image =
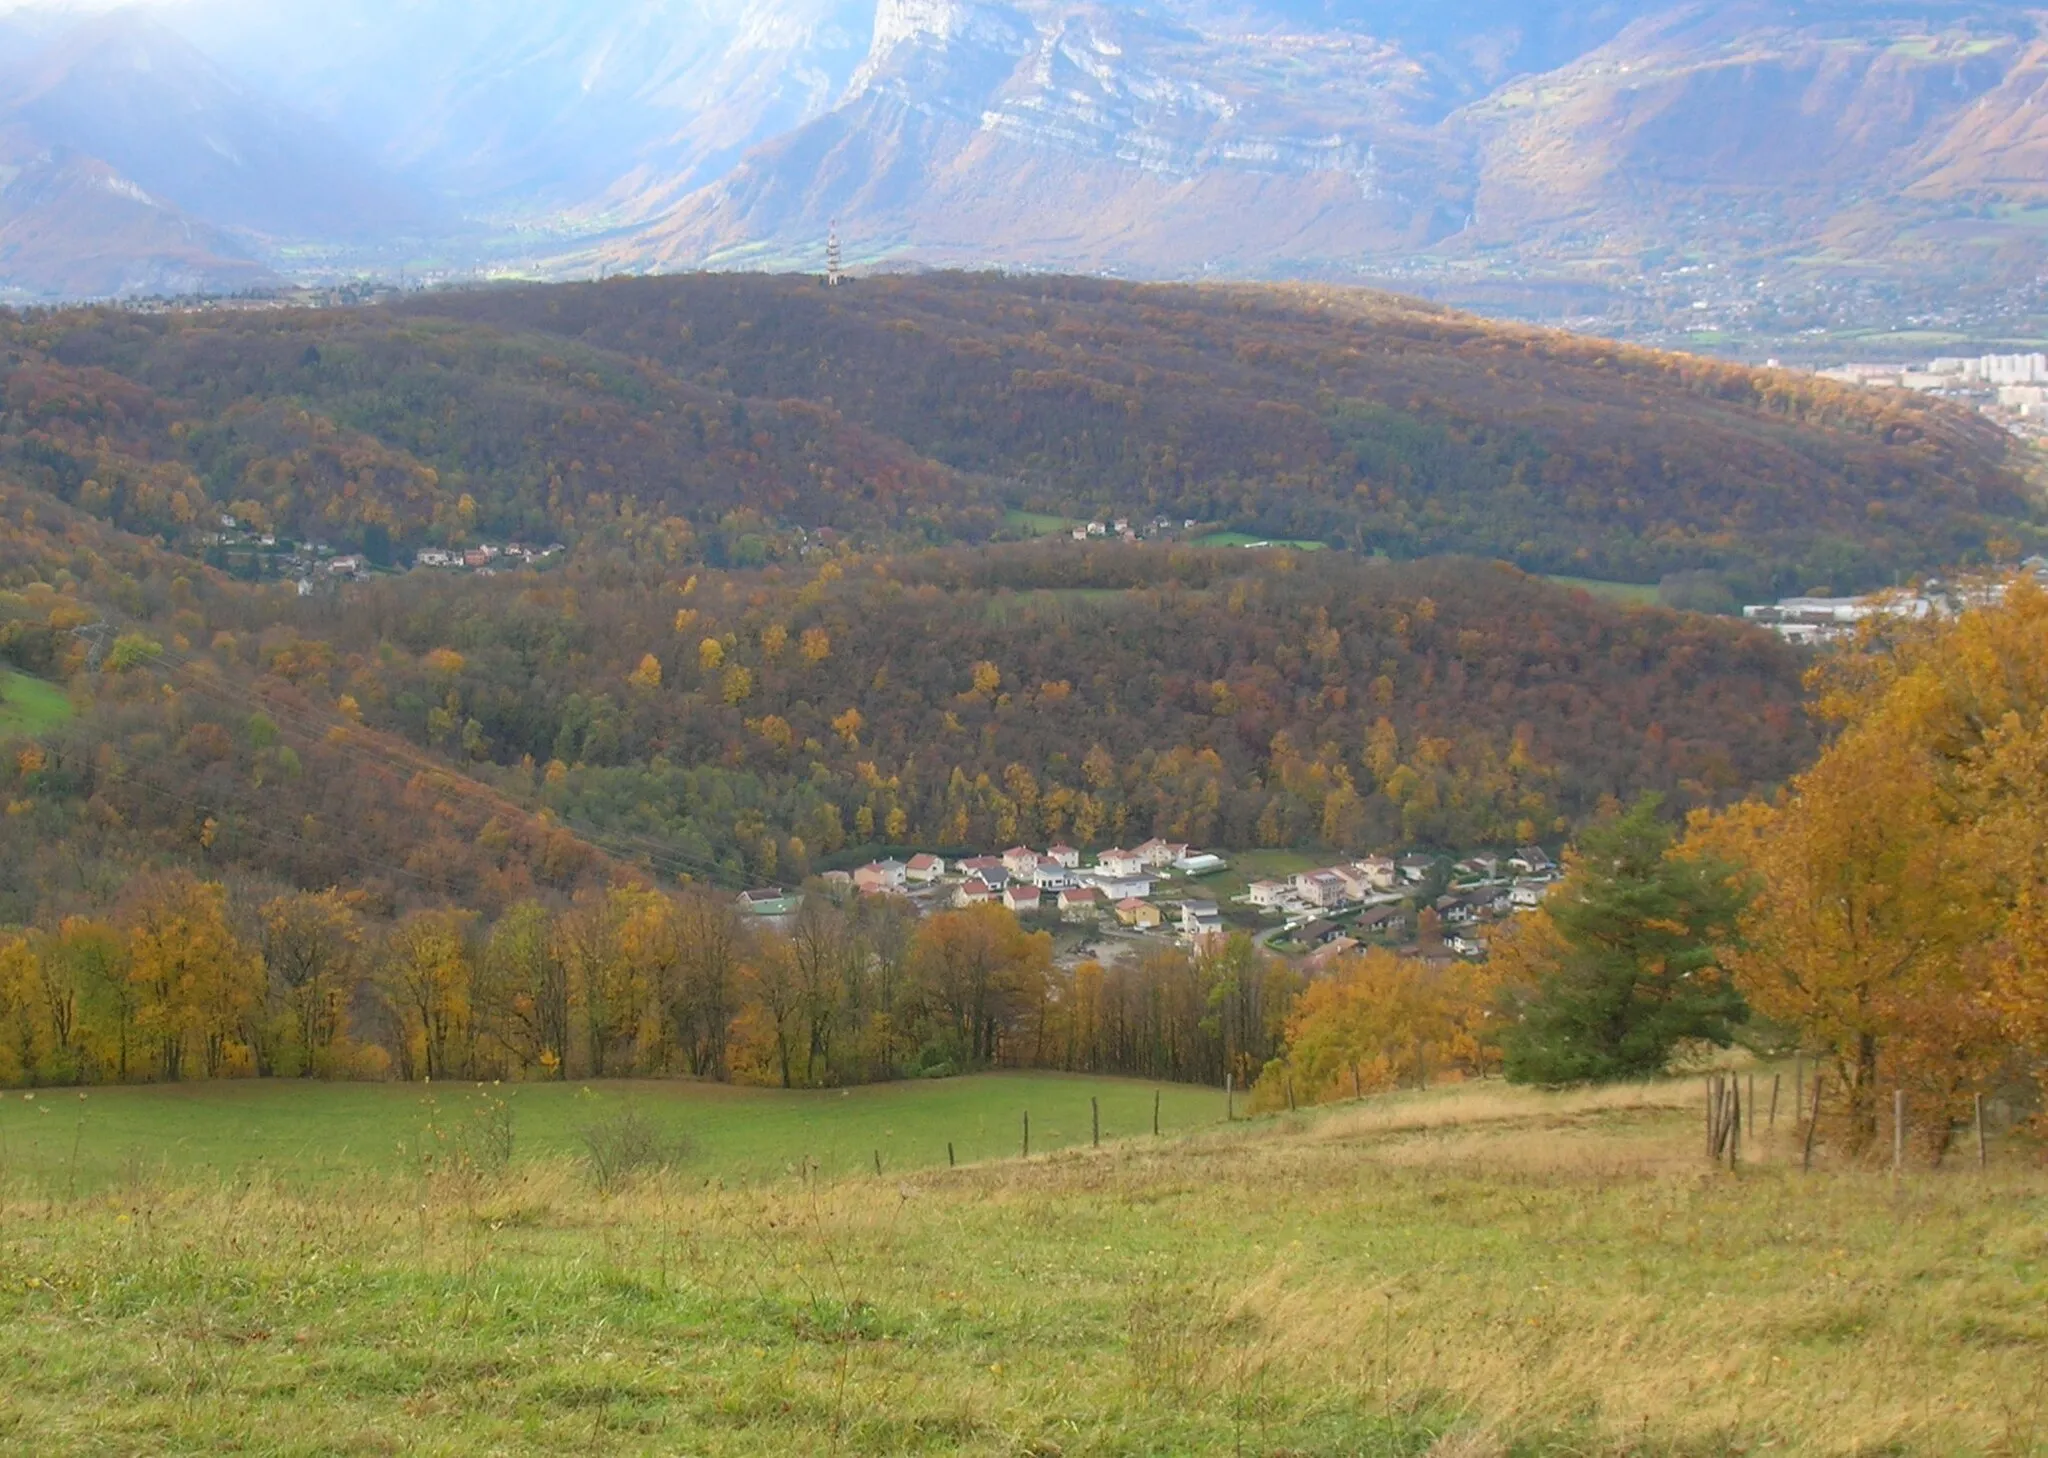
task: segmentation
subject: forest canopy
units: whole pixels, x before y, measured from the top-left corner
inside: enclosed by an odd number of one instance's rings
[[[377,308],[155,315],[83,309],[0,319],[0,470],[128,530],[191,541],[221,513],[386,560],[483,535],[633,541],[655,554],[716,565],[756,565],[820,529],[859,534],[872,545],[981,540],[1015,530],[1010,514],[1149,522],[1313,541],[1399,558],[1463,552],[1544,572],[1642,582],[1704,571],[1738,594],[1860,588],[1986,556],[1990,542],[2037,542],[2038,515],[2015,443],[1987,423],[1942,404],[1493,323],[1359,290],[1126,285],[1094,280],[945,275],[876,279],[830,292],[803,278],[705,275],[427,295]]]

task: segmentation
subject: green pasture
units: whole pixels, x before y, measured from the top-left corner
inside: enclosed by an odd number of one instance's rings
[[[46,733],[71,717],[73,711],[69,698],[61,687],[27,675],[7,670],[0,670],[0,737],[16,736],[35,737]]]
[[[21,1178],[52,1192],[85,1191],[158,1178],[232,1180],[261,1174],[295,1184],[409,1170],[440,1135],[458,1138],[484,1099],[504,1099],[510,1108],[516,1162],[578,1155],[586,1131],[632,1106],[667,1143],[687,1144],[683,1172],[742,1183],[781,1175],[810,1161],[828,1178],[871,1171],[878,1151],[886,1173],[946,1166],[949,1141],[960,1164],[1020,1154],[1025,1113],[1029,1113],[1034,1154],[1091,1142],[1091,1098],[1099,1100],[1104,1140],[1150,1135],[1156,1086],[1163,1134],[1183,1133],[1223,1119],[1222,1094],[1186,1086],[1049,1074],[995,1074],[826,1091],[790,1091],[675,1082],[490,1085],[327,1084],[308,1081],[232,1081],[149,1087],[0,1092],[0,1184]]]
[[[1042,536],[1066,533],[1081,523],[1056,515],[1010,510],[1005,513],[1005,526],[1026,531],[1035,536]]]
[[[1252,1118],[1183,1136],[914,1172],[726,1183],[686,1169],[603,1190],[561,1162],[526,1158],[497,1173],[325,1180],[150,1178],[77,1196],[0,1178],[0,1454],[283,1458],[919,1455],[980,1458],[1719,1458],[1736,1454],[2020,1458],[2048,1444],[2048,1268],[2041,1231],[2048,1186],[2033,1150],[1993,1148],[1990,1168],[1917,1150],[1900,1176],[1822,1141],[1811,1173],[1793,1120],[1761,1121],[1735,1170],[1703,1158],[1697,1083],[1545,1093],[1476,1084]],[[1145,1087],[1074,1079],[994,1078],[859,1097],[737,1095],[760,1138],[848,1150],[862,1121],[1005,1119],[1023,1096],[1056,1101],[1071,1137],[1078,1094],[1108,1088],[1149,1105]],[[399,1138],[418,1090],[239,1090],[142,1094],[156,1111],[185,1105],[186,1125],[265,1134],[264,1099],[302,1099],[299,1137],[341,1137],[351,1098],[388,1099],[369,1127]],[[664,1112],[689,1111],[708,1139],[744,1127],[690,1090],[668,1090]],[[543,1089],[561,1124],[577,1092]],[[542,1099],[521,1107],[540,1137]]]
[[[1660,600],[1658,586],[1651,584],[1621,583],[1560,575],[1548,575],[1545,580],[1562,587],[1584,591],[1595,597],[1627,605],[1656,606]]]
[[[1318,541],[1275,539],[1239,532],[1226,531],[1213,533],[1193,540],[1193,545],[1206,548],[1244,548],[1259,545],[1275,548],[1289,548],[1304,551],[1325,551],[1328,544]]]

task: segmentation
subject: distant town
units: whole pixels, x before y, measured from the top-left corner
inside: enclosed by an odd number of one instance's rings
[[[1302,958],[1311,970],[1366,946],[1385,946],[1427,960],[1483,959],[1496,925],[1539,906],[1562,876],[1556,861],[1540,847],[1524,846],[1508,854],[1373,856],[1246,882],[1224,856],[1156,838],[1130,849],[1112,848],[1088,856],[1065,843],[950,860],[928,852],[823,874],[813,890],[833,897],[902,896],[926,912],[999,904],[1023,920],[1093,928],[1127,940],[1165,940],[1200,950],[1234,931],[1252,932],[1263,946]],[[773,886],[744,892],[738,902],[750,914],[774,920],[795,915],[807,893]]]
[[[215,527],[198,536],[200,555],[215,567],[248,577],[293,580],[300,596],[310,596],[325,587],[370,576],[378,572],[406,570],[403,561],[375,562],[367,551],[344,552],[324,541],[299,542],[281,537],[259,524],[222,513]],[[417,549],[411,556],[411,569],[460,572],[486,577],[506,568],[543,566],[566,556],[566,544],[480,541],[472,545]]]
[[[2036,438],[2048,438],[2048,355],[2035,353],[1938,358],[1921,364],[1879,363],[1851,363],[1815,371],[1818,377],[1865,388],[1895,388],[1949,399],[1972,407],[2015,434]]]
[[[1932,578],[1913,590],[1896,589],[1854,597],[1790,597],[1771,604],[1744,607],[1746,620],[1769,629],[1787,641],[1804,646],[1819,646],[1852,639],[1866,623],[1883,619],[1911,621],[1952,617],[1973,609],[2001,604],[2007,596],[2008,584],[2001,581],[1947,582]],[[2036,556],[2025,560],[2020,569],[2042,585],[2048,585],[2048,557]]]

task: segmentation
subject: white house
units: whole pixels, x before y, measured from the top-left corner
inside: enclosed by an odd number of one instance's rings
[[[1286,883],[1266,880],[1253,883],[1249,888],[1249,900],[1254,907],[1268,908],[1278,907],[1290,889]]]
[[[1042,891],[1057,891],[1075,884],[1074,878],[1065,866],[1051,857],[1044,857],[1036,862],[1030,878],[1035,886]]]
[[[1172,867],[1176,861],[1188,854],[1189,848],[1185,843],[1170,843],[1154,838],[1137,847],[1134,853],[1143,859],[1145,865],[1153,869],[1166,869]]]
[[[1056,862],[1065,869],[1072,870],[1080,868],[1081,853],[1073,847],[1061,843],[1053,845],[1046,853],[1046,857]]]
[[[1182,903],[1181,914],[1181,931],[1184,936],[1195,938],[1222,931],[1222,922],[1216,903],[1191,901]]]
[[[956,890],[953,900],[957,907],[966,907],[993,903],[997,898],[998,894],[989,884],[978,877],[970,877]]]
[[[1019,915],[1033,914],[1039,911],[1041,904],[1041,894],[1035,886],[1013,885],[1004,891],[1003,903],[1012,912]]]
[[[1102,894],[1113,902],[1118,902],[1128,899],[1149,899],[1153,889],[1153,881],[1143,875],[1115,876],[1098,872],[1092,878]]]
[[[908,881],[915,884],[928,885],[945,875],[946,865],[943,859],[927,854],[921,854],[914,857],[907,863],[906,874]]]
[[[1107,875],[1121,877],[1141,875],[1148,867],[1148,860],[1140,853],[1114,848],[1102,853],[1098,858],[1098,869]]]
[[[1373,856],[1353,863],[1352,869],[1372,891],[1384,892],[1393,890],[1400,880],[1398,867],[1390,856]]]
[[[1004,852],[1002,859],[1006,871],[1012,879],[1029,880],[1034,874],[1040,858],[1036,852],[1026,847],[1018,846]]]
[[[1293,879],[1294,889],[1301,899],[1313,906],[1327,908],[1340,905],[1350,898],[1349,887],[1344,879],[1331,870],[1323,869],[1298,874]]]
[[[964,876],[977,877],[993,887],[1000,886],[1010,879],[1005,861],[1000,857],[978,857],[961,862],[958,868]]]
[[[1102,894],[1092,887],[1070,887],[1059,892],[1058,905],[1063,918],[1071,921],[1092,920],[1098,917],[1104,904]]]

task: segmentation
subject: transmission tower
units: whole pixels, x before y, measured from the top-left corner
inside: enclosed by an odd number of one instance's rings
[[[835,219],[828,229],[826,271],[826,283],[828,287],[839,287],[843,281],[841,246]]]

